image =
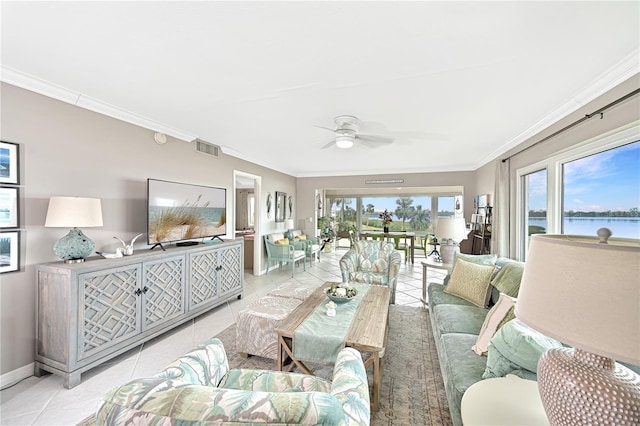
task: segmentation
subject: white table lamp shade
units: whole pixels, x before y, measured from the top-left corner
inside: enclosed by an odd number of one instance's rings
[[[290,230],[294,228],[294,223],[293,219],[287,219],[285,222],[285,229],[286,229]]]
[[[458,243],[466,238],[465,230],[466,226],[465,219],[463,218],[439,218],[436,225],[436,237],[439,239],[450,239]]]
[[[533,235],[528,253],[516,307],[516,316],[525,323],[541,332],[566,344],[595,354],[638,365],[640,361],[640,245],[624,245],[611,241],[607,244],[599,244],[597,238],[577,237],[562,235]]]
[[[636,241],[625,245],[618,241],[600,243],[594,238],[539,234],[532,236],[514,314],[523,322],[544,334],[570,346],[549,349],[539,359],[537,367],[537,381],[543,405],[552,425],[595,424],[640,425],[640,376],[614,361],[625,361],[636,365],[640,364],[640,242]]]
[[[93,252],[95,246],[93,241],[88,237],[78,228],[103,226],[103,221],[101,207],[101,200],[96,198],[70,197],[51,197],[49,203],[47,214],[45,221],[45,227],[60,227],[71,228],[68,234],[61,238],[55,243],[53,248],[56,255],[67,263],[72,263],[81,262]]]
[[[103,221],[101,207],[101,200],[97,198],[69,197],[64,197],[56,196],[50,198],[45,223],[45,227],[63,227],[67,228],[80,227],[94,227],[103,226]]]

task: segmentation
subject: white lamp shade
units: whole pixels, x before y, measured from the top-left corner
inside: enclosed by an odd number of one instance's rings
[[[638,365],[640,361],[640,241],[630,242],[609,240],[609,244],[599,244],[595,238],[540,234],[532,236],[516,306],[516,315],[520,320],[544,334],[571,346],[602,356]]]
[[[45,222],[45,227],[63,227],[67,228],[80,227],[94,227],[103,226],[103,221],[101,207],[101,200],[97,198],[69,197],[61,197],[57,196],[50,198],[47,214]]]
[[[294,228],[294,223],[293,219],[287,219],[285,222],[285,229],[289,229],[289,230]]]
[[[456,242],[460,242],[466,238],[466,232],[465,234],[466,224],[464,218],[439,218],[436,225],[436,237],[439,239],[450,239]]]

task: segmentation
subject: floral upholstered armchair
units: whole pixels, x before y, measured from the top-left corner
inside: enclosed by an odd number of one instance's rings
[[[398,275],[401,262],[401,257],[400,252],[396,251],[394,243],[390,242],[373,240],[358,240],[345,254],[339,262],[343,281],[352,281],[378,285],[390,286],[391,292],[390,303],[395,303],[395,295]]]
[[[105,395],[96,415],[98,425],[115,425],[134,424],[157,425],[172,424],[205,426],[210,425],[298,424],[329,425],[370,425],[370,404],[367,377],[360,353],[352,348],[345,348],[339,353],[334,369],[332,382],[310,375],[263,370],[241,369],[229,370],[227,356],[220,340],[213,338],[180,358],[153,377],[135,379],[112,390]]]

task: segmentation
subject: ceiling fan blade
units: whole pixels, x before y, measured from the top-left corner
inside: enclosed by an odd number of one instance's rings
[[[388,144],[393,142],[395,138],[391,137],[377,135],[363,134],[356,134],[355,138],[362,141],[366,141],[375,143],[379,143]]]
[[[326,127],[324,126],[314,125],[314,127],[315,127],[326,130],[333,132],[335,132],[335,129]]]
[[[325,149],[330,147],[335,144],[335,140],[332,140],[332,141],[321,147],[321,149]]]

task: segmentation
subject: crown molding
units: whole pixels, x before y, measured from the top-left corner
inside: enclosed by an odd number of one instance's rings
[[[132,124],[171,136],[177,139],[190,142],[197,138],[196,136],[184,131],[164,124],[99,100],[68,89],[3,65],[0,65],[0,81],[55,99],[67,103],[95,112]]]
[[[511,149],[531,138],[577,110],[611,90],[617,86],[640,72],[640,49],[635,49],[624,58],[611,68],[601,74],[566,102],[550,112],[541,119],[494,151],[475,165],[476,170],[481,167],[504,154]]]

